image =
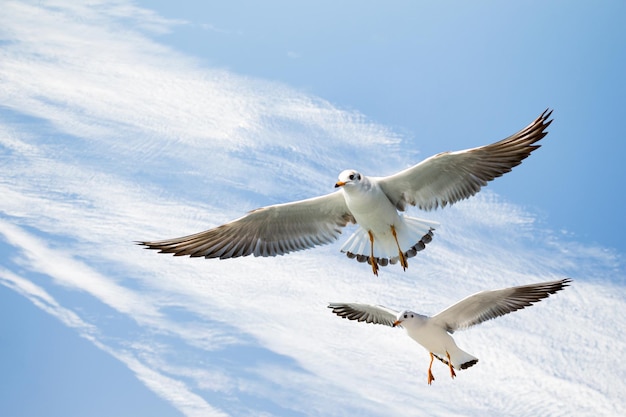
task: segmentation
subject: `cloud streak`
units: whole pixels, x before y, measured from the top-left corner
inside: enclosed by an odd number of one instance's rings
[[[137,377],[156,393],[169,401],[186,415],[193,416],[214,416],[218,417],[227,415],[211,407],[199,396],[190,391],[181,381],[167,377],[138,360],[134,354],[130,354],[121,349],[115,349],[102,342],[97,327],[84,321],[73,311],[62,306],[48,293],[41,287],[28,280],[2,268],[0,272],[0,284],[12,289],[27,298],[36,306],[57,319],[67,326],[73,328],[83,337],[91,342],[97,347],[126,365]]]
[[[526,211],[488,192],[441,211],[422,215],[442,223],[431,246],[412,261],[409,273],[386,267],[376,279],[363,267],[337,253],[340,243],[273,259],[246,258],[228,262],[174,258],[139,249],[131,241],[192,233],[231,219],[257,206],[329,193],[338,171],[353,164],[381,175],[415,162],[415,156],[401,152],[402,137],[356,113],[345,111],[285,86],[208,68],[149,39],[177,24],[122,1],[102,2],[90,7],[54,2],[33,3],[9,2],[0,20],[1,35],[9,40],[1,50],[0,83],[5,108],[0,113],[0,149],[4,163],[0,168],[0,235],[8,248],[0,269],[1,281],[126,365],[148,387],[188,415],[410,415],[421,409],[432,415],[484,414],[533,415],[566,415],[592,410],[598,415],[611,415],[623,408],[624,371],[613,366],[614,351],[626,349],[619,332],[625,320],[614,315],[626,307],[622,258],[611,250],[565,239]],[[398,331],[340,321],[326,310],[327,301],[363,301],[432,313],[477,290],[535,282],[565,276],[574,277],[574,286],[531,309],[488,323],[456,338],[482,361],[453,381],[444,378],[444,368],[435,368],[436,385],[430,388],[420,378],[427,365],[427,354]],[[100,319],[102,309],[115,319]],[[40,29],[32,33],[35,18]]]

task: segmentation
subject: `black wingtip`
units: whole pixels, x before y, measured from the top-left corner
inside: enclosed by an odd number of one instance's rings
[[[460,369],[464,370],[478,363],[479,360],[478,359],[474,359],[460,365]]]
[[[134,241],[133,243],[139,246],[143,246],[143,249],[153,249],[151,250],[158,249],[158,248],[154,246],[149,242],[143,241]]]
[[[573,283],[573,279],[569,278],[565,278],[560,281],[561,283],[561,287],[564,288],[569,286]]]
[[[548,127],[554,120],[555,119],[550,119],[551,115],[552,117],[553,109],[547,108],[539,117],[537,120],[542,120],[543,122],[542,124],[544,129]]]

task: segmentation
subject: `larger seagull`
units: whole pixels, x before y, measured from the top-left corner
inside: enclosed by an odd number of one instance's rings
[[[378,266],[399,263],[405,270],[408,266],[407,259],[414,256],[432,240],[432,232],[437,223],[400,214],[409,204],[427,211],[451,204],[474,195],[491,180],[502,175],[521,163],[531,152],[541,146],[536,143],[546,135],[552,111],[546,110],[527,127],[502,140],[485,146],[454,152],[444,152],[431,157],[407,169],[387,177],[368,177],[352,169],[341,172],[335,186],[339,190],[331,194],[289,203],[273,205],[254,210],[240,218],[217,227],[192,235],[164,240],[138,242],[153,250],[183,256],[227,259],[251,255],[263,257],[281,255],[332,242],[341,234],[341,229],[349,223],[358,223],[358,228],[340,249],[349,257],[370,264],[374,274],[378,275]]]
[[[395,327],[404,327],[409,336],[429,351],[430,357],[427,380],[429,386],[434,380],[432,365],[435,357],[448,365],[452,379],[456,376],[455,369],[465,369],[474,365],[479,361],[476,357],[464,351],[457,346],[451,334],[458,330],[466,329],[486,321],[532,305],[568,286],[570,278],[557,281],[553,281],[481,292],[476,293],[463,299],[435,315],[430,317],[407,310],[400,312],[381,306],[352,303],[330,303],[328,307],[336,314],[341,317],[362,322],[380,324]]]

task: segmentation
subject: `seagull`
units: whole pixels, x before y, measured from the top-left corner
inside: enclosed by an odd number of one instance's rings
[[[407,259],[413,257],[430,243],[438,223],[401,214],[410,205],[429,211],[473,196],[490,181],[510,171],[540,146],[536,143],[546,136],[552,111],[548,109],[524,129],[502,140],[488,145],[460,151],[439,153],[411,167],[389,176],[381,177],[368,177],[353,169],[342,170],[335,185],[338,190],[330,194],[298,201],[262,207],[226,224],[192,235],[157,241],[141,241],[137,243],[160,252],[183,256],[225,259],[251,255],[264,257],[282,255],[335,241],[348,223],[357,224],[357,229],[340,249],[350,258],[370,264],[373,274],[378,275],[379,266],[399,263],[405,271],[408,266]]]
[[[456,375],[455,370],[466,369],[478,363],[478,358],[464,351],[457,346],[451,335],[454,331],[465,329],[489,320],[529,306],[561,290],[570,283],[571,279],[561,280],[480,292],[471,295],[435,315],[430,317],[407,310],[400,312],[378,305],[350,303],[331,303],[327,306],[336,314],[341,317],[362,322],[386,325],[393,327],[404,327],[409,336],[430,352],[430,359],[427,380],[429,385],[433,382],[432,365],[435,357],[448,366],[453,379]]]

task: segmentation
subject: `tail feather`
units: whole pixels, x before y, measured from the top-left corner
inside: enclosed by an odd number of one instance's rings
[[[465,352],[461,352],[464,354],[463,358],[457,361],[453,360],[453,367],[458,370],[463,370],[468,368],[478,363],[479,359]],[[446,365],[450,365],[449,364],[448,360],[438,355],[433,353],[433,356],[439,360]]]
[[[398,241],[406,258],[414,257],[420,251],[425,249],[426,245],[432,241],[433,236],[433,232],[438,223],[426,220],[404,216],[402,227],[396,228],[398,237]],[[365,262],[370,263],[370,240],[368,231],[359,226],[353,234],[344,244],[341,249],[350,259],[355,259],[359,262]],[[388,236],[376,237],[374,241],[374,257],[378,265],[383,266],[390,264],[396,264],[399,260],[398,248],[390,232]]]

